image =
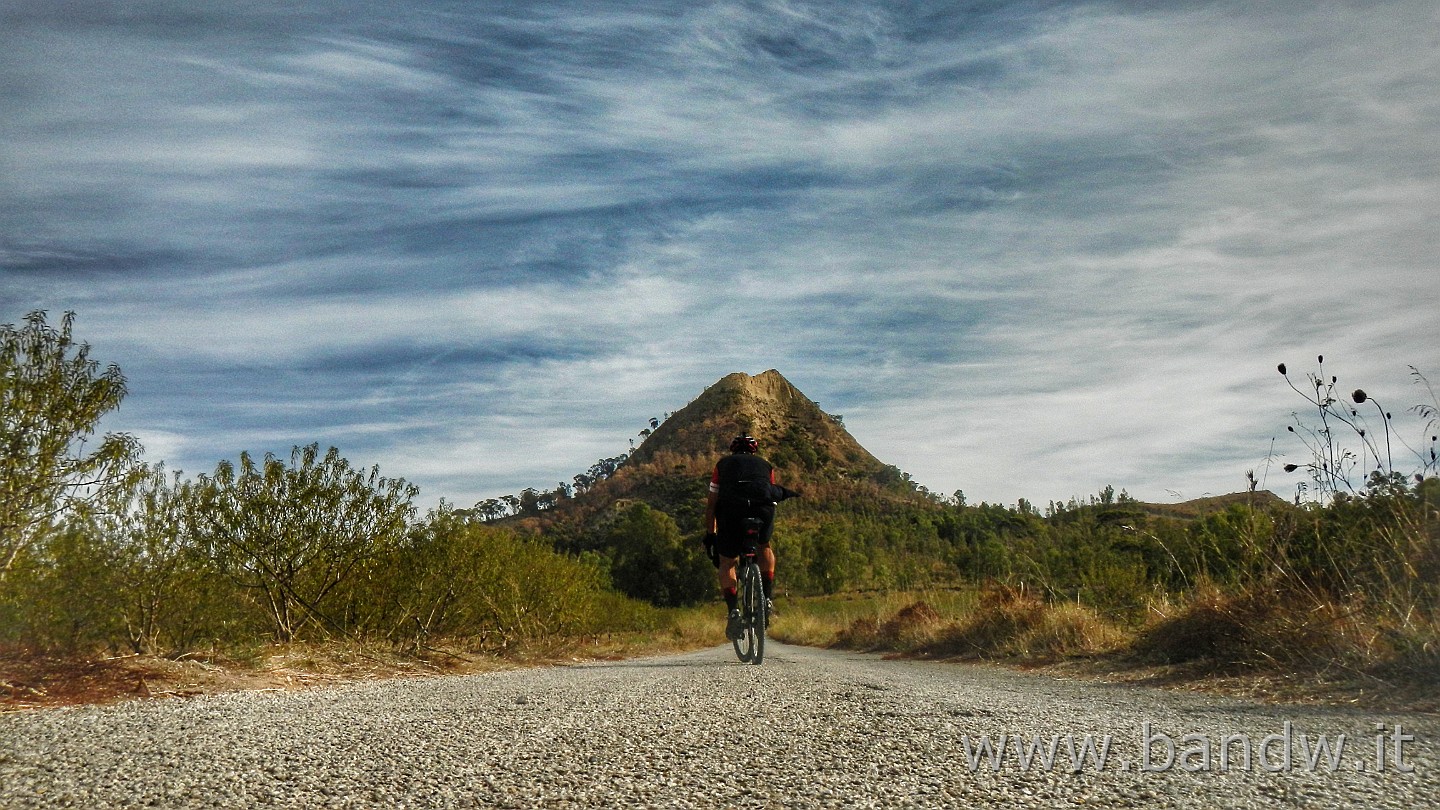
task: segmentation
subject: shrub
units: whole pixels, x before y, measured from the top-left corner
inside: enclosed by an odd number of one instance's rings
[[[1202,662],[1221,669],[1236,668],[1258,668],[1325,669],[1334,665],[1362,667],[1376,660],[1378,635],[1369,620],[1362,600],[1339,604],[1310,592],[1269,588],[1250,588],[1238,593],[1227,593],[1209,587],[1197,593],[1185,608],[1141,631],[1131,649],[1142,658],[1168,663]]]
[[[995,657],[1017,657],[1049,659],[1072,655],[1093,653],[1112,648],[1118,644],[1123,634],[1088,607],[1073,603],[1047,604],[1032,592],[1004,585],[992,585],[985,590],[975,612],[971,616],[944,629],[931,644],[921,648],[920,652],[931,655],[990,658]]]
[[[416,646],[424,646],[431,637],[469,637],[483,647],[506,648],[518,642],[549,637],[635,629],[651,626],[656,621],[654,609],[611,591],[605,571],[595,558],[577,558],[558,553],[536,538],[522,536],[508,529],[473,522],[443,507],[430,514],[379,569],[390,574],[372,583],[370,592],[381,601],[371,622],[389,638],[410,638]]]
[[[239,468],[223,460],[212,476],[203,476],[186,488],[189,526],[221,570],[239,586],[259,595],[276,640],[290,641],[307,623],[320,622],[328,631],[346,631],[340,611],[345,600],[342,588],[367,560],[380,556],[403,538],[414,510],[411,500],[419,490],[402,479],[380,478],[377,467],[367,471],[353,469],[333,446],[322,459],[314,445],[293,448],[288,465],[268,453],[258,465],[248,453],[241,453]]]

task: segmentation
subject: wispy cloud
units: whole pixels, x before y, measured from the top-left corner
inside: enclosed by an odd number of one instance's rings
[[[619,454],[646,419],[678,408],[725,372],[777,367],[851,427],[862,442],[934,489],[1007,502],[1085,495],[1108,483],[1154,499],[1239,488],[1296,406],[1272,369],[1325,352],[1344,376],[1406,402],[1406,365],[1434,366],[1440,100],[1434,4],[1398,1],[1367,6],[1095,3],[844,5],[787,2],[468,5],[137,3],[118,9],[0,2],[0,318],[15,321],[29,308],[78,309],[82,333],[129,374],[133,391],[112,426],[136,431],[175,465],[198,471],[233,453],[319,441],[459,502],[567,479],[598,457]]]

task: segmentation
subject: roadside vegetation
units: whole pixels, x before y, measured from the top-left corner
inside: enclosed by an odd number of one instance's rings
[[[353,649],[384,671],[395,671],[396,663],[452,667],[502,656],[515,659],[646,647],[668,624],[656,607],[615,590],[606,561],[595,555],[563,554],[538,537],[483,522],[446,504],[417,515],[414,485],[349,463],[335,448],[295,447],[288,458],[241,456],[191,478],[142,461],[140,443],[126,434],[96,435],[101,418],[120,405],[126,385],[118,366],[102,367],[73,335],[73,314],[52,325],[43,313],[34,313],[20,326],[0,327],[0,408],[5,430],[0,455],[0,680],[0,697],[44,702],[44,662],[100,678],[128,657],[215,662],[239,670],[264,670],[272,661],[315,661],[315,670],[349,671]],[[144,673],[128,687],[143,694]]]
[[[1034,664],[1089,659],[1112,671],[1160,666],[1190,678],[1249,676],[1346,685],[1362,691],[1428,694],[1428,707],[1440,706],[1440,479],[1436,479],[1437,404],[1427,379],[1412,369],[1412,380],[1428,401],[1409,409],[1410,420],[1398,420],[1360,389],[1342,395],[1337,377],[1324,374],[1322,357],[1317,370],[1296,386],[1282,364],[1278,370],[1307,403],[1289,429],[1304,461],[1275,466],[1296,477],[1294,501],[1286,502],[1261,489],[1252,473],[1248,492],[1174,506],[1141,504],[1109,489],[1083,503],[1051,504],[1044,515],[1022,500],[1016,507],[968,506],[958,494],[929,517],[942,546],[953,580],[928,583],[960,590],[895,591],[864,600],[799,601],[774,628],[779,637],[800,642],[927,657],[1005,660]]]
[[[680,412],[651,420],[630,453],[602,460],[569,483],[458,508],[446,503],[420,514],[413,484],[351,463],[334,448],[295,446],[287,457],[240,455],[192,477],[145,460],[133,436],[96,434],[102,418],[122,403],[126,381],[117,366],[102,367],[73,335],[73,314],[54,324],[35,312],[21,325],[0,328],[0,694],[24,702],[46,660],[93,667],[131,657],[253,670],[361,672],[464,671],[508,661],[601,657],[723,644],[711,566],[697,544],[707,475],[724,437],[745,429],[775,437],[770,454],[784,480],[806,494],[782,507],[777,529],[782,613],[774,628],[781,640],[935,657],[1050,662],[1087,658],[1118,666],[1170,666],[1198,673],[1275,672],[1434,688],[1440,668],[1440,480],[1435,475],[1440,406],[1423,375],[1412,375],[1424,403],[1396,416],[1360,389],[1346,394],[1321,363],[1302,382],[1282,377],[1306,401],[1287,434],[1303,461],[1278,466],[1297,483],[1293,500],[1277,498],[1251,472],[1245,492],[1173,505],[1143,504],[1113,489],[1063,503],[970,504],[962,492],[938,496],[870,456],[844,429],[842,417],[824,413],[775,372],[726,378]],[[149,691],[142,672],[132,692]]]

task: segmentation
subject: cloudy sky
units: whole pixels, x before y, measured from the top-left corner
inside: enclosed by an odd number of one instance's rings
[[[1396,2],[623,2],[0,0],[0,322],[17,322],[31,309],[78,312],[77,333],[126,372],[132,393],[106,427],[138,434],[151,458],[195,474],[228,457],[315,442],[458,503],[568,480],[598,458],[622,453],[650,417],[678,409],[727,372],[778,369],[878,455],[936,491],[1007,503],[1088,496],[1108,483],[1157,502],[1243,489],[1248,468],[1287,496],[1295,479],[1263,464],[1273,442],[1281,462],[1307,458],[1284,427],[1303,404],[1274,370],[1284,360],[1301,381],[1320,353],[1344,389],[1360,385],[1399,410],[1424,399],[1407,366],[1440,376],[1440,8],[1431,0]]]

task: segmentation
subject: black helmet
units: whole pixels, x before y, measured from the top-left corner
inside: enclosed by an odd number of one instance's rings
[[[748,435],[743,434],[734,438],[731,442],[729,448],[732,453],[756,453],[758,450],[758,441]]]

